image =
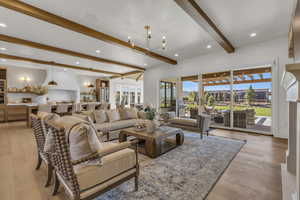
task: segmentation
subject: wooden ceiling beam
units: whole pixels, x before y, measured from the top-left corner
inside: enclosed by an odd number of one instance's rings
[[[0,40],[3,41],[11,43],[30,47],[34,48],[53,52],[81,58],[103,63],[112,64],[118,65],[143,71],[145,70],[144,68],[137,66],[116,61],[98,57],[85,54],[69,50],[56,47],[35,42],[22,39],[2,34],[0,34]]]
[[[132,75],[141,73],[141,71],[135,70],[137,71],[133,71],[121,74],[112,76],[112,77],[109,78],[111,79],[120,78],[124,78],[128,76],[131,76]]]
[[[176,3],[190,16],[212,37],[213,38],[223,47],[226,52],[231,53],[235,52],[235,48],[233,46],[220,30],[204,11],[198,4],[195,0],[175,0]]]
[[[24,57],[17,56],[5,54],[0,53],[0,58],[8,59],[13,60],[29,62],[45,65],[55,66],[59,67],[72,69],[86,71],[101,73],[108,74],[116,75],[121,76],[122,74],[114,72],[102,70],[92,68],[77,66],[70,65],[59,63],[58,63],[51,61],[47,61],[35,59]]]
[[[58,26],[71,30],[78,33],[83,34],[96,39],[112,44],[131,49],[143,54],[167,63],[175,65],[177,64],[177,61],[167,57],[158,54],[138,46],[133,46],[126,41],[124,41],[110,35],[100,32],[96,30],[80,24],[54,14],[33,6],[20,1],[14,0],[0,0],[0,6],[16,11],[35,18],[39,19]]]
[[[137,76],[136,81],[139,81],[143,75],[145,73],[141,73]]]
[[[254,80],[237,80],[232,83],[235,84],[243,84],[252,83],[267,82],[272,82],[272,79],[256,79]],[[202,85],[205,86],[212,86],[221,85],[225,85],[228,83],[206,83]],[[229,82],[228,84],[230,84]]]

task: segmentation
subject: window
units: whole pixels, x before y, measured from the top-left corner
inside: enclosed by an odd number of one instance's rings
[[[122,92],[118,91],[116,93],[116,103],[118,104],[122,103],[120,102],[121,100],[121,93]]]
[[[130,93],[130,104],[135,104],[135,93],[136,92],[132,91]]]
[[[129,92],[125,91],[124,90],[122,99],[124,103],[124,105],[128,105],[128,102]]]
[[[160,81],[160,107],[163,108],[167,108],[176,107],[176,92],[175,94],[176,88],[176,84],[171,82]]]

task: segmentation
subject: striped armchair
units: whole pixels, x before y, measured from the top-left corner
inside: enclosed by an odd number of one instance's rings
[[[37,147],[37,160],[38,158],[36,169],[37,170],[39,169],[43,161],[47,166],[48,173],[47,178],[47,180],[45,186],[45,187],[49,186],[51,181],[53,168],[52,165],[50,157],[50,155],[44,151],[44,148],[46,137],[45,127],[43,127],[42,121],[37,115],[31,114],[31,118],[34,136],[36,141]]]
[[[135,190],[138,190],[138,181],[139,169],[137,147],[137,142],[125,142],[117,144],[115,143],[108,143],[98,151],[91,154],[78,160],[72,160],[71,156],[70,139],[70,134],[71,130],[66,131],[62,125],[57,123],[49,122],[47,124],[50,128],[54,136],[55,146],[55,155],[56,161],[54,166],[55,172],[55,182],[53,195],[57,194],[60,184],[64,187],[66,193],[71,200],[90,200],[132,178],[135,178]],[[86,162],[95,161],[101,159],[101,165],[86,165]],[[134,150],[130,149],[133,145]]]

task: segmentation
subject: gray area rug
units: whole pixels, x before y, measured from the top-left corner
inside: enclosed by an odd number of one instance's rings
[[[134,181],[132,180],[124,183],[118,187],[96,198],[96,200],[167,200],[204,200],[208,194],[221,176],[237,153],[238,153],[245,143],[245,141],[235,140],[213,136],[205,137],[201,141],[198,135],[185,132],[185,141],[183,145],[155,159],[142,160],[140,164],[139,188],[139,192],[134,192]]]

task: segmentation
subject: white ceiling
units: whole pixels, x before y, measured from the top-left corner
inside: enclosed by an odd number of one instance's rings
[[[145,48],[145,33],[144,26],[149,24],[152,28],[152,36],[151,47],[156,52],[174,59],[181,60],[216,51],[223,50],[205,31],[172,0],[162,0],[158,1],[148,0],[91,0],[87,1],[77,0],[22,0],[25,2],[89,27],[124,40],[130,35],[134,43]],[[233,0],[196,0],[232,43],[236,47],[259,42],[287,34],[294,0],[253,0],[249,1]],[[6,28],[0,28],[0,33],[20,38],[76,51],[119,61],[144,67],[151,67],[162,62],[121,47],[105,43],[95,39],[60,27],[5,8],[0,7],[0,22],[7,24]],[[8,49],[4,53],[44,60],[53,61],[73,65],[79,60],[80,66],[89,67],[123,73],[134,70],[129,68],[113,65],[104,64],[88,60],[12,44],[0,41],[0,46]],[[160,48],[162,35],[167,37],[167,48],[164,52]],[[4,62],[23,66],[24,62],[8,61]],[[251,32],[256,32],[258,37],[252,38],[248,37]],[[213,45],[211,49],[205,48],[209,44]],[[101,50],[101,54],[95,54],[97,49]],[[175,52],[179,54],[178,58],[174,56]]]

